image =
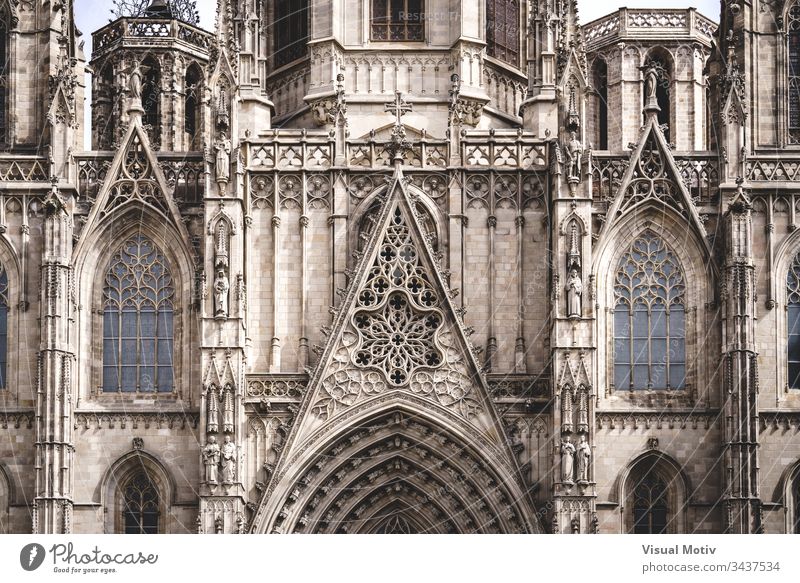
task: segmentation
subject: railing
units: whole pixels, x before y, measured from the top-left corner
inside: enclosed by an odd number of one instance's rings
[[[776,182],[794,182],[800,180],[800,155],[793,157],[780,157],[776,156],[752,158],[747,160],[745,167],[745,173],[747,181],[763,182],[761,181]]]
[[[3,155],[0,158],[0,181],[5,181],[14,182],[18,181],[23,182],[50,181],[49,171],[49,164],[46,158],[38,156],[8,155]]]
[[[133,18],[121,18],[93,33],[93,56],[100,54],[119,41],[134,41],[138,40],[151,41],[155,39],[173,39],[182,41],[199,49],[205,51],[209,50],[213,41],[213,35],[209,32],[175,19]]]
[[[591,50],[600,44],[607,44],[620,37],[635,36],[661,36],[667,34],[672,37],[683,36],[695,37],[700,36],[705,37],[710,41],[716,32],[717,24],[691,8],[685,9],[634,9],[622,8],[616,12],[586,24],[583,28],[587,46]]]
[[[463,166],[471,168],[492,168],[496,170],[509,169],[522,169],[545,168],[547,164],[547,144],[542,140],[515,130],[479,130],[467,132],[462,141],[462,151],[461,156]]]

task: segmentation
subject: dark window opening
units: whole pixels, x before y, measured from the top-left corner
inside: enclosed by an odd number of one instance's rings
[[[593,82],[596,93],[597,136],[597,150],[608,150],[608,89],[607,66],[606,61],[599,59],[595,61],[594,70],[594,78]]]
[[[123,534],[157,534],[159,527],[159,498],[157,489],[146,472],[142,471],[135,474],[127,483],[124,490],[123,513]]]
[[[487,0],[487,51],[489,55],[514,66],[519,66],[519,13],[518,0]]]
[[[276,0],[275,7],[274,23],[273,27],[275,43],[274,48],[274,67],[278,68],[303,57],[307,55],[308,29],[308,0]]]
[[[665,482],[652,471],[650,471],[636,483],[633,492],[633,518],[634,522],[633,529],[633,534],[663,534],[667,532],[669,508],[667,502],[667,488]]]
[[[372,0],[371,29],[371,41],[422,41],[424,36],[424,25],[423,0]]]

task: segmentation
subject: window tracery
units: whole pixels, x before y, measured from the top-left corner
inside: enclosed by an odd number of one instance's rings
[[[132,201],[138,201],[146,204],[158,210],[166,215],[169,211],[165,203],[164,195],[158,183],[153,177],[153,169],[145,151],[144,146],[138,134],[134,133],[120,167],[116,181],[109,187],[109,196],[107,205],[103,212],[108,213]]]
[[[489,55],[517,67],[519,65],[519,6],[517,0],[487,0],[487,51]]]
[[[408,228],[400,211],[397,207],[375,263],[358,298],[358,310],[354,313],[353,322],[361,338],[361,348],[356,354],[356,364],[380,369],[392,385],[403,386],[418,368],[435,367],[443,362],[443,354],[435,344],[434,337],[443,322],[441,314],[436,308],[438,300],[427,274],[421,265]]]
[[[123,491],[123,498],[122,521],[124,534],[157,534],[159,530],[159,496],[157,488],[146,472],[142,470],[134,474],[125,485]]]
[[[131,238],[113,255],[105,276],[103,330],[103,392],[168,392],[173,390],[173,340],[174,288],[167,260],[154,243],[140,234]]]
[[[452,329],[446,327],[441,296],[421,256],[425,248],[423,243],[415,239],[399,204],[391,212],[388,225],[381,233],[380,244],[356,296],[333,357],[321,382],[320,393],[311,410],[324,419],[330,418],[337,409],[347,407],[366,397],[397,389],[401,389],[454,409],[469,419],[480,407],[476,399],[461,348]]]
[[[653,471],[648,471],[636,484],[632,494],[633,500],[633,515],[634,521],[633,534],[663,534],[667,532],[668,517],[669,513],[667,484]]]
[[[371,40],[376,41],[423,41],[424,27],[423,0],[372,0],[371,27]]]
[[[685,281],[679,262],[661,238],[651,231],[644,231],[621,257],[615,274],[614,293],[615,299],[614,322],[614,384],[617,389],[682,389],[685,385],[686,370],[685,347]]]
[[[680,202],[679,190],[677,185],[668,174],[666,162],[660,150],[652,132],[646,142],[636,163],[636,168],[626,189],[619,214],[625,213],[634,206],[646,201],[655,200],[666,204],[685,214]]]
[[[800,2],[795,2],[788,11],[787,16],[788,46],[788,71],[787,69],[789,99],[788,118],[789,144],[800,144]]]

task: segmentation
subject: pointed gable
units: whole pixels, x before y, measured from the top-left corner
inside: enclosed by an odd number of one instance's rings
[[[323,420],[333,417],[354,403],[388,391],[406,391],[420,396],[465,418],[471,418],[485,409],[488,399],[477,390],[484,384],[461,322],[450,301],[449,293],[400,181],[396,181],[388,195],[362,262],[360,276],[354,281],[333,331],[325,354],[312,386],[311,413]]]
[[[394,392],[413,396],[428,402],[432,410],[454,415],[471,424],[481,435],[499,445],[502,425],[490,399],[488,388],[465,332],[461,317],[452,304],[451,293],[443,279],[433,253],[422,232],[412,203],[404,189],[401,175],[390,188],[355,277],[337,315],[324,351],[310,382],[291,441],[297,443],[324,424],[339,418],[352,406]]]
[[[684,217],[702,239],[709,254],[711,250],[705,238],[705,230],[696,207],[688,191],[655,115],[648,115],[638,143],[632,153],[630,163],[623,177],[618,191],[609,209],[601,236],[608,233],[613,226],[624,216],[637,211],[649,205],[661,205],[669,207]]]
[[[162,171],[150,146],[149,141],[137,119],[129,128],[119,150],[116,152],[88,219],[84,233],[88,233],[108,216],[121,212],[132,206],[145,207],[163,216],[166,221],[174,226],[182,236],[184,241],[190,241],[185,226],[181,220],[180,213],[171,195]]]

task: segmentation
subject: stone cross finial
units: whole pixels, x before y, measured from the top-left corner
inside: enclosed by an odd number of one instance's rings
[[[394,102],[389,102],[385,104],[385,111],[391,113],[395,116],[395,124],[391,134],[391,142],[388,148],[392,153],[396,164],[402,162],[403,154],[406,150],[410,149],[411,145],[406,138],[406,134],[401,119],[403,115],[412,110],[412,106],[404,100],[400,91],[396,91]]]
[[[412,106],[403,99],[402,92],[397,91],[395,95],[395,100],[392,102],[385,103],[385,111],[395,115],[395,126],[401,126],[402,124],[401,117],[412,110]]]

